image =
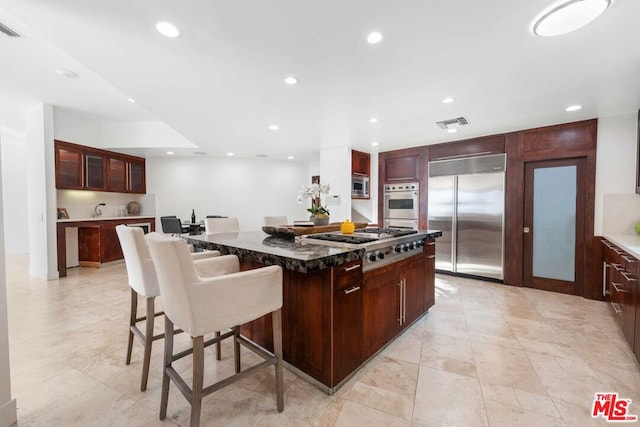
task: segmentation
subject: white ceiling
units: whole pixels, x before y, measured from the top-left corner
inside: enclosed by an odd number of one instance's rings
[[[0,21],[24,36],[16,39],[0,35],[3,64],[0,68],[0,116],[5,123],[20,123],[20,108],[36,102],[47,102],[63,108],[103,116],[111,120],[160,120],[199,147],[175,150],[180,155],[192,155],[195,150],[222,157],[231,151],[244,158],[266,153],[271,158],[315,159],[321,148],[348,146],[372,152],[371,141],[379,141],[379,151],[464,139],[470,137],[636,111],[640,105],[640,0],[614,0],[608,11],[588,26],[565,36],[544,39],[531,34],[532,23],[554,0],[397,0],[327,0],[320,2],[297,0],[189,0],[114,0],[97,2],[82,0],[0,0]],[[470,123],[451,136],[436,126],[435,121],[464,116]],[[167,39],[155,31],[156,21],[172,21],[183,33],[176,39]],[[382,43],[370,46],[364,39],[374,29],[385,34]],[[58,68],[71,68],[81,76],[75,80],[56,75]],[[281,79],[291,74],[299,78],[298,86],[286,86]],[[565,107],[572,104],[585,105],[580,112],[566,113]],[[164,149],[143,149],[146,156],[164,154]],[[452,104],[441,103],[447,95],[456,98]],[[269,131],[269,124],[279,124],[280,131]],[[379,118],[377,125],[367,122],[372,115]]]

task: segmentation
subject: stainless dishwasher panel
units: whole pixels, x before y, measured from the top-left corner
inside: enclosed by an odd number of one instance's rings
[[[503,223],[504,201],[504,185],[505,173],[501,173],[492,173],[465,175],[458,175],[457,180],[457,229],[456,272],[460,273],[493,278],[503,280]]]
[[[429,178],[428,185],[428,229],[442,230],[442,237],[438,238],[435,247],[435,269],[453,272],[455,263],[454,255],[455,251],[454,243],[452,239],[452,233],[455,228],[455,176],[441,176],[437,177]]]

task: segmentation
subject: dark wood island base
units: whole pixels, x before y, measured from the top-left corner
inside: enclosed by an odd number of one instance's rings
[[[363,273],[363,250],[333,248],[327,253],[328,246],[305,245],[296,241],[282,241],[275,250],[262,253],[254,242],[248,243],[250,233],[235,233],[231,235],[188,236],[187,240],[194,245],[240,256],[242,270],[257,268],[265,265],[278,264],[283,266],[283,356],[291,370],[331,395],[364,364],[422,316],[435,303],[435,238],[440,236],[441,232],[423,232],[425,243],[422,251],[394,263]],[[241,327],[243,335],[269,350],[273,349],[270,317],[266,316]],[[302,264],[315,266],[305,273]],[[269,238],[269,247],[274,247],[273,238]],[[282,254],[287,250],[291,250],[290,257]],[[250,237],[259,238],[255,233]]]

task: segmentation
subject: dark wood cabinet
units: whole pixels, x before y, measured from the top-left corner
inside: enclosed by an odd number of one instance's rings
[[[129,160],[127,164],[128,166],[128,184],[127,191],[134,193],[140,193],[144,194],[146,192],[145,165],[145,160]]]
[[[384,162],[384,173],[386,183],[401,182],[411,182],[420,180],[420,154],[415,154],[413,155],[401,156],[389,158]]]
[[[640,300],[639,296],[640,292],[638,279],[640,270],[640,261],[636,258],[606,239],[602,239],[601,244],[601,252],[602,260],[595,260],[603,265],[602,276],[603,280],[602,287],[604,293],[603,297],[610,305],[612,313],[617,322],[620,326],[624,335],[639,361],[640,361]]]
[[[107,187],[108,191],[119,192],[127,192],[127,164],[125,160],[118,158],[112,158],[114,157],[108,159],[108,176]]]
[[[421,316],[425,312],[426,270],[425,260],[426,256],[422,253],[411,258],[406,261],[405,265],[401,267],[403,272],[402,275],[404,290],[404,301],[402,325],[410,324]]]
[[[56,189],[72,189],[127,193],[137,193],[144,194],[146,190],[145,169],[145,159],[137,157],[107,151],[56,140],[55,145]]]
[[[75,147],[67,146],[58,146],[56,142],[55,157],[55,164],[56,188],[79,189],[83,189],[83,151]]]
[[[85,178],[83,188],[87,190],[104,191],[106,182],[105,178],[106,170],[105,164],[106,160],[105,156],[92,152],[84,152]]]
[[[400,330],[400,299],[401,293],[400,272],[397,263],[365,273],[364,279],[363,310],[364,346],[365,358],[371,356],[397,335]]]
[[[352,174],[370,176],[370,154],[368,153],[352,150]]]
[[[361,261],[357,261],[334,267],[333,316],[333,385],[338,384],[361,365],[364,361],[362,349],[362,341],[363,321],[362,312],[363,298]]]
[[[434,276],[435,270],[434,246],[428,244],[436,241],[427,241],[423,251],[411,257],[393,264],[370,271],[364,274],[363,310],[364,352],[365,358],[370,356],[379,350],[398,334],[426,312],[435,302]]]
[[[58,221],[56,229],[57,239],[57,260],[59,277],[67,276],[66,257],[66,228],[78,228],[78,258],[81,266],[98,267],[104,263],[123,259],[121,248],[115,229],[116,225],[123,224],[133,226],[142,226],[149,232],[155,231],[155,217],[140,217],[136,218],[125,218],[98,220],[70,221]]]

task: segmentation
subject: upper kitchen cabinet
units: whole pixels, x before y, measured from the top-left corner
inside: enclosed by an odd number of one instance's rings
[[[74,189],[126,193],[139,193],[144,194],[146,190],[145,171],[145,160],[140,158],[55,140],[55,151],[56,189]]]
[[[352,174],[368,176],[369,178],[370,174],[370,154],[368,153],[352,150]]]
[[[404,182],[411,182],[420,181],[421,175],[421,165],[426,163],[425,154],[428,153],[428,148],[411,148],[380,153],[379,166],[379,174],[381,184],[385,183]]]
[[[85,176],[83,189],[98,191],[103,191],[105,186],[105,175],[106,169],[105,165],[106,157],[99,152],[89,151],[84,153]]]
[[[429,161],[445,160],[473,156],[479,156],[497,154],[501,154],[505,152],[505,136],[502,134],[470,139],[462,141],[438,144],[430,146]]]
[[[56,188],[73,189],[83,189],[83,158],[84,154],[82,150],[76,146],[70,145],[57,141],[55,143],[55,166]]]

